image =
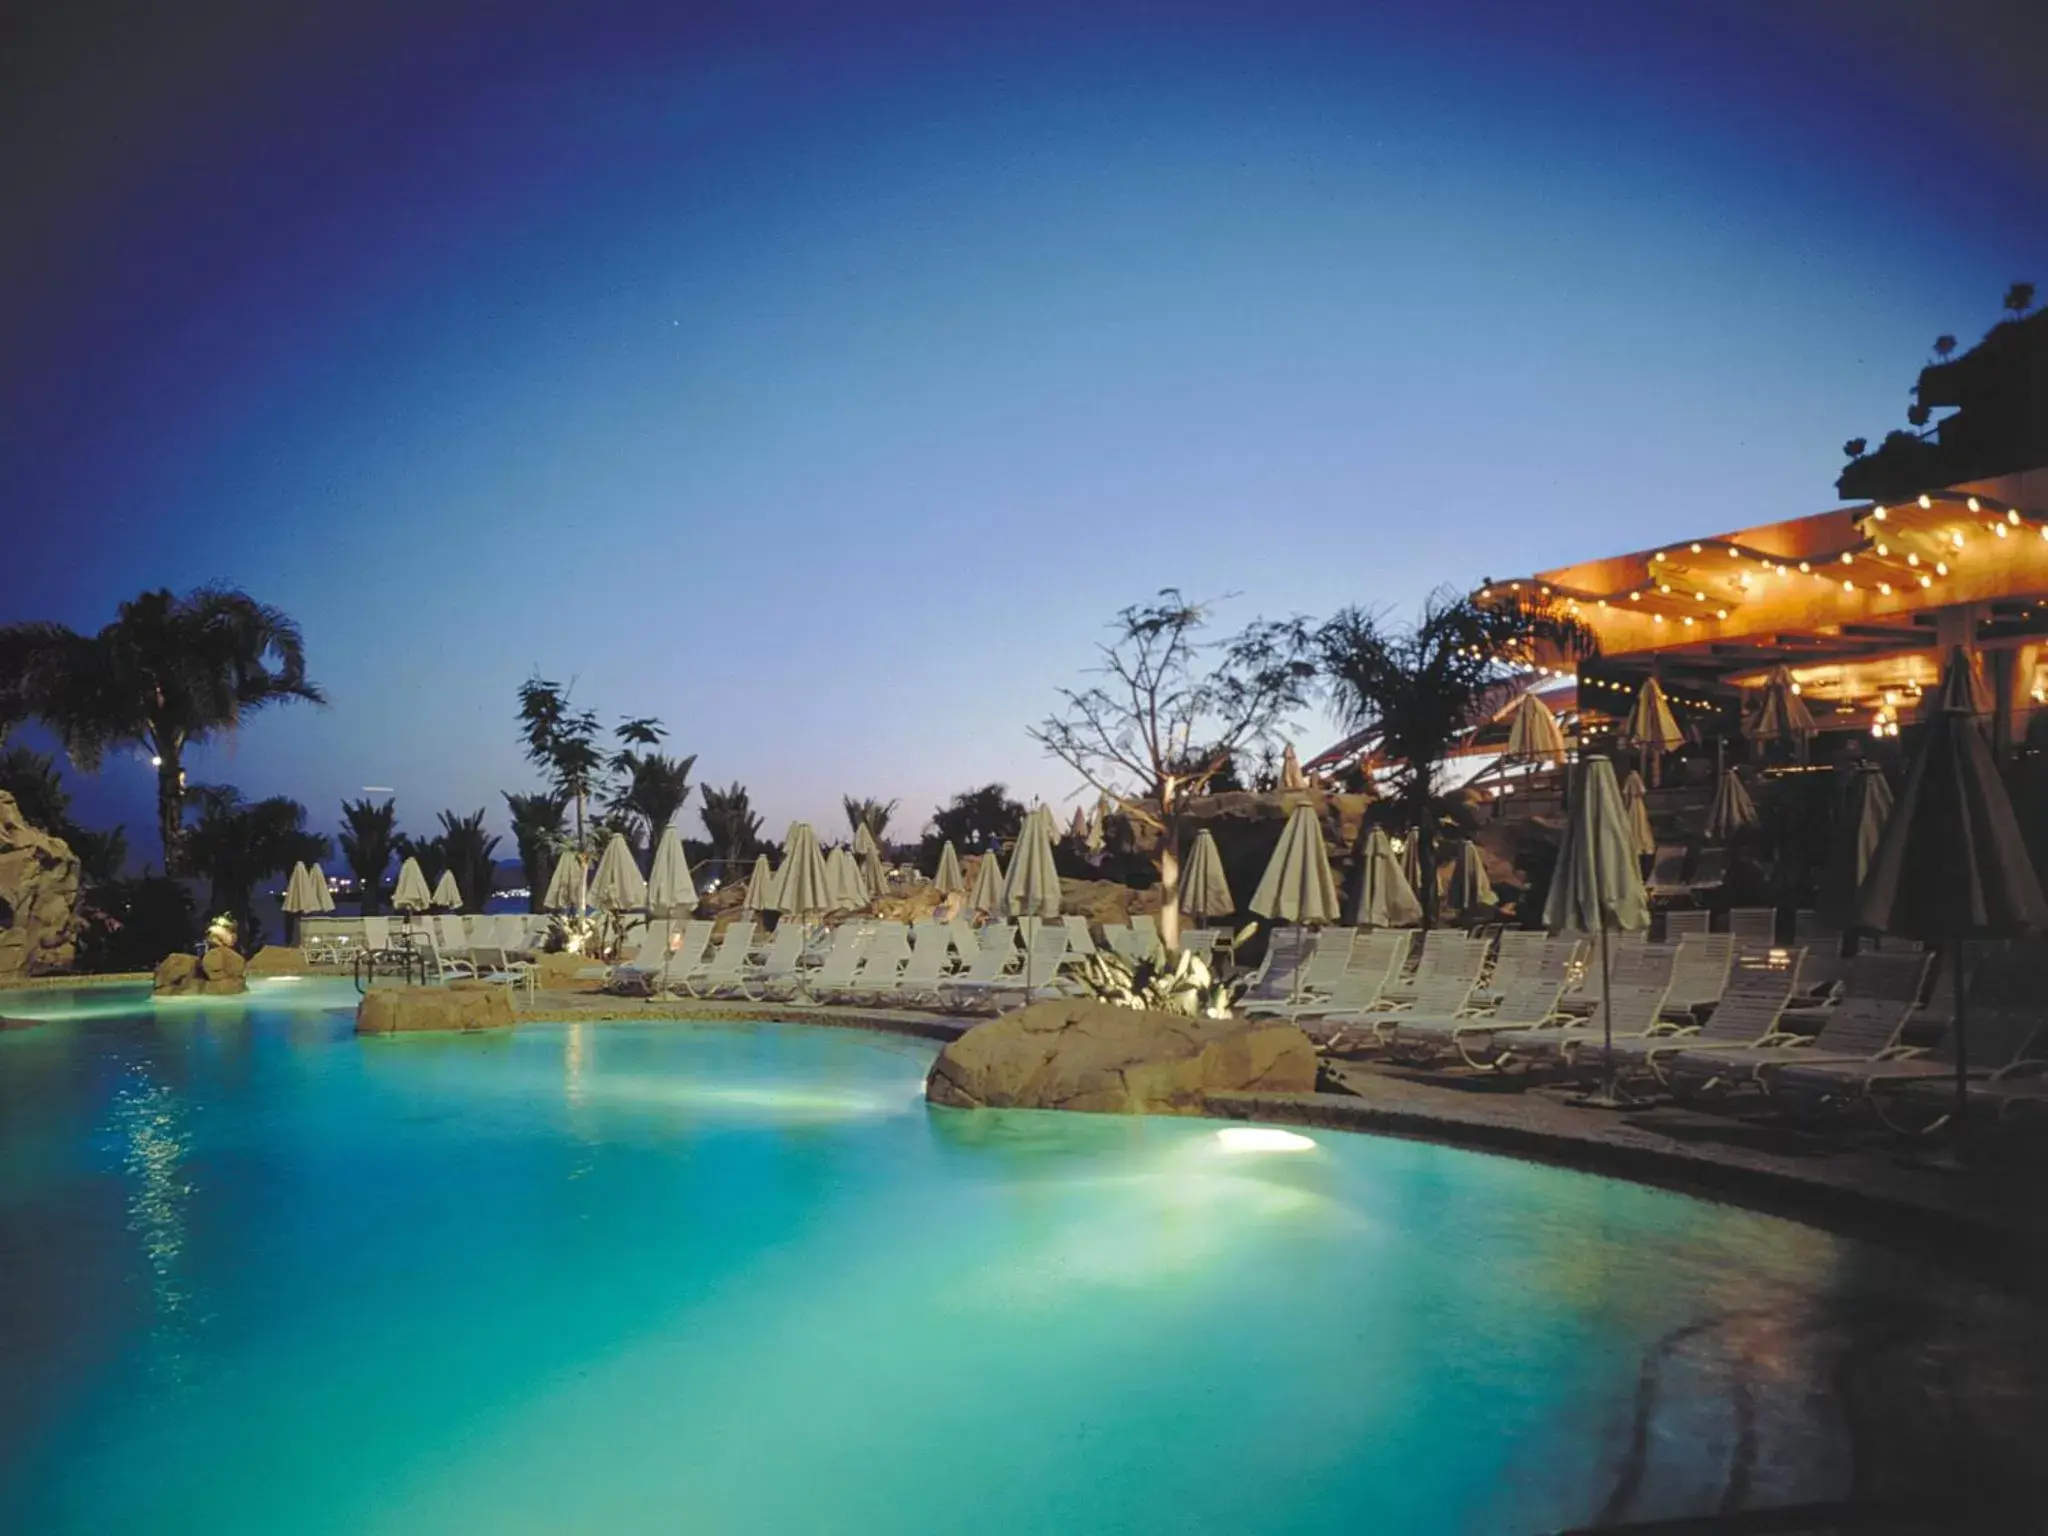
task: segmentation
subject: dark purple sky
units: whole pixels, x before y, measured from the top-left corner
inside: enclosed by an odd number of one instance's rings
[[[912,823],[949,792],[992,777],[1053,797],[1074,787],[1022,734],[1084,665],[1105,618],[1162,585],[1240,595],[1222,617],[1417,602],[1432,587],[1830,506],[1841,440],[1897,427],[1935,334],[1980,335],[2010,280],[2048,277],[2048,59],[2038,5],[851,6],[184,6],[17,5],[0,40],[0,616],[95,626],[141,587],[231,580],[299,615],[332,707],[262,717],[194,774],[305,800],[324,827],[342,795],[389,783],[414,824],[529,784],[509,723],[514,686],[536,665],[606,714],[659,713],[708,778],[746,780],[771,819],[836,820],[840,792],[901,798]],[[147,768],[123,760],[79,788],[83,810],[147,835]]]

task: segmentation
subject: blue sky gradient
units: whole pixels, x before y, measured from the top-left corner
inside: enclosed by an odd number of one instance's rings
[[[908,827],[953,791],[993,778],[1056,799],[1075,787],[1023,734],[1084,667],[1109,615],[1163,585],[1237,595],[1220,618],[1417,603],[1430,588],[1829,506],[1842,439],[1897,427],[1934,334],[1981,334],[2009,281],[2048,276],[2048,127],[2029,93],[2043,34],[2019,7],[1613,5],[1354,7],[332,7],[281,18],[201,5],[181,18],[60,7],[1,47],[0,189],[26,216],[0,248],[0,503],[10,524],[0,614],[94,627],[139,588],[226,579],[298,615],[331,707],[263,716],[192,775],[302,799],[322,827],[362,784],[395,785],[408,825],[532,784],[510,727],[514,688],[536,666],[605,714],[660,714],[705,779],[747,781],[775,833],[794,815],[837,827],[840,792],[901,798]],[[149,839],[147,768],[117,761],[78,787],[82,812]]]

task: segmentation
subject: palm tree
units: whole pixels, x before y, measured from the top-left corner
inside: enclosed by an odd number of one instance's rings
[[[691,788],[690,777],[695,761],[695,754],[675,759],[653,750],[642,753],[624,750],[614,755],[614,765],[624,777],[606,806],[612,820],[643,846],[650,845],[663,827],[680,814]]]
[[[2003,305],[2013,316],[2015,320],[2023,318],[2033,305],[2036,289],[2032,282],[2015,282],[2009,286],[2003,300]]]
[[[258,880],[284,873],[299,861],[318,862],[329,856],[329,839],[305,830],[305,807],[283,796],[246,804],[232,786],[197,786],[187,797],[199,813],[185,842],[191,870],[210,879],[210,911],[231,914],[245,940],[260,938],[260,927],[253,909],[252,890]]]
[[[554,860],[565,839],[566,796],[555,790],[536,793],[503,793],[511,820],[511,826],[529,894],[529,911],[537,911],[551,874]]]
[[[760,852],[761,817],[751,809],[748,790],[737,780],[723,790],[707,785],[703,792],[700,816],[717,858],[723,860],[728,873]]]
[[[445,834],[424,838],[417,838],[401,833],[393,839],[393,852],[402,861],[410,859],[417,862],[430,890],[437,886],[443,873],[451,867]]]
[[[574,847],[586,853],[586,805],[606,761],[597,743],[598,724],[595,712],[571,708],[568,690],[535,674],[520,686],[519,725],[527,759],[549,775],[553,788],[574,811]]]
[[[1317,632],[1320,669],[1331,686],[1333,709],[1347,728],[1375,733],[1380,754],[1395,764],[1392,797],[1419,838],[1425,926],[1436,916],[1435,850],[1439,771],[1462,734],[1489,716],[1525,685],[1512,664],[1533,658],[1537,647],[1575,658],[1597,653],[1597,641],[1590,628],[1558,609],[1512,601],[1482,604],[1462,595],[1440,592],[1429,597],[1419,618],[1408,629],[1390,629],[1381,618],[1355,608],[1342,611]]]
[[[842,803],[851,833],[857,833],[863,825],[878,844],[882,842],[885,830],[899,804],[895,799],[884,802],[873,799],[857,799],[851,796],[842,796]]]
[[[55,624],[22,625],[0,632],[0,664],[14,673],[0,682],[0,692],[56,730],[75,764],[94,772],[110,749],[131,748],[148,754],[157,774],[157,819],[167,873],[183,868],[186,749],[237,729],[245,716],[271,704],[294,700],[324,703],[324,696],[306,677],[302,634],[295,620],[237,589],[207,585],[180,597],[165,589],[144,593],[122,604],[114,621],[90,637]]]
[[[394,801],[373,802],[367,799],[343,804],[343,829],[336,839],[360,891],[360,911],[365,915],[374,915],[381,909],[384,878],[395,848],[395,805]]]
[[[453,812],[445,810],[438,815],[443,831],[438,841],[446,868],[453,871],[458,885],[464,896],[464,911],[483,912],[490,898],[495,880],[495,853],[500,839],[484,832],[484,810],[465,817],[457,817]]]

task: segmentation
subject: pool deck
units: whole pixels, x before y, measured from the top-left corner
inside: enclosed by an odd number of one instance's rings
[[[1372,1062],[1325,1061],[1325,1092],[1211,1095],[1214,1116],[1414,1138],[1563,1165],[1750,1207],[1862,1237],[1928,1248],[1989,1278],[2037,1290],[2048,1283],[2048,1172],[1961,1166],[1939,1142],[1920,1149],[1874,1135],[1806,1131],[1774,1119],[1697,1111],[1665,1102],[1625,1111],[1586,1108],[1570,1086],[1460,1070],[1428,1071]],[[951,1040],[978,1019],[912,1009],[679,999],[645,1000],[567,991],[541,993],[521,1005],[522,1016],[550,1020],[718,1020],[791,1021]]]

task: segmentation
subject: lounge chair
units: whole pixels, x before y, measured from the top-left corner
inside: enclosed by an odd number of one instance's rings
[[[1181,949],[1185,952],[1190,952],[1206,957],[1222,946],[1224,939],[1224,930],[1208,928],[1184,929],[1181,934]]]
[[[1063,990],[1060,975],[1067,953],[1066,934],[1060,926],[1045,924],[1035,933],[1026,947],[1023,970],[1016,975],[999,977],[989,990],[992,994],[1017,993],[1026,1001]]]
[[[801,924],[785,921],[778,926],[757,959],[750,961],[743,967],[737,986],[740,995],[752,1001],[771,999],[786,1000],[798,996],[802,985],[802,965],[806,936]]]
[[[1727,850],[1718,846],[1701,849],[1692,875],[1683,888],[1696,897],[1718,893],[1727,880]]]
[[[1562,976],[1545,977],[1532,975],[1514,981],[1491,1011],[1434,1015],[1414,1009],[1392,1016],[1389,1050],[1397,1059],[1433,1060],[1450,1048],[1469,1066],[1495,1068],[1505,1057],[1505,1047],[1491,1045],[1483,1056],[1473,1054],[1474,1042],[1483,1038],[1490,1043],[1494,1036],[1539,1029],[1559,1019],[1558,1004],[1565,983]]]
[[[515,989],[524,988],[530,998],[535,994],[538,966],[532,962],[516,959],[497,945],[474,945],[469,953],[476,980],[504,984]]]
[[[1256,1012],[1258,1005],[1289,1004],[1293,1001],[1297,974],[1306,957],[1311,933],[1307,929],[1290,926],[1271,930],[1268,935],[1265,954],[1249,985],[1238,1000],[1237,1011],[1241,1013]]]
[[[1145,955],[1149,955],[1160,947],[1160,939],[1155,918],[1147,913],[1130,915],[1130,925],[1134,938],[1143,942]]]
[[[1765,907],[1731,908],[1728,914],[1728,932],[1733,939],[1738,952],[1777,948],[1777,913],[1775,908]]]
[[[1307,1022],[1320,1017],[1352,1018],[1386,1006],[1386,990],[1399,976],[1407,957],[1411,941],[1411,931],[1383,929],[1359,932],[1350,948],[1350,960],[1344,973],[1326,994],[1311,996],[1275,1011],[1302,1024],[1312,1034],[1329,1032]]]
[[[672,968],[668,985],[693,997],[703,998],[744,993],[749,956],[753,947],[753,924],[749,921],[737,921],[728,925],[716,948],[701,965],[694,965],[677,974]]]
[[[887,925],[868,935],[862,949],[860,960],[841,993],[850,1000],[865,1000],[895,991],[900,973],[912,954],[907,934],[900,925]]]
[[[1662,1080],[1661,1063],[1680,1052],[1722,1046],[1753,1047],[1780,1039],[1780,1019],[1791,998],[1797,971],[1797,962],[1739,965],[1705,1024],[1681,1025],[1662,1033],[1615,1041],[1613,1049],[1620,1069],[1643,1069]]]
[[[1667,909],[1663,914],[1663,942],[1675,945],[1688,938],[1705,937],[1711,933],[1711,913],[1704,909]]]
[[[1547,1058],[1570,1068],[1586,1050],[1599,1051],[1608,1037],[1602,1015],[1611,1020],[1613,1038],[1618,1041],[1668,1033],[1672,1027],[1661,1019],[1661,1009],[1669,987],[1675,955],[1669,946],[1646,945],[1610,954],[1610,980],[1603,994],[1598,965],[1587,967],[1593,1008],[1581,1021],[1515,1032],[1492,1064],[1500,1065],[1510,1058],[1527,1063]]]
[[[952,971],[951,944],[944,932],[936,932],[912,944],[909,955],[898,972],[891,991],[876,998],[903,1004],[927,1004],[939,1001],[941,985]]]
[[[1460,1016],[1470,1005],[1477,980],[1476,973],[1462,974],[1451,971],[1433,975],[1411,984],[1395,1005],[1350,1015],[1329,1015],[1322,1023],[1333,1051],[1356,1049],[1360,1044],[1383,1048],[1396,1039],[1402,1022],[1411,1014],[1418,1018],[1436,1019]]]
[[[1095,953],[1096,949],[1091,936],[1087,919],[1078,915],[1066,915],[1061,921],[1067,935],[1067,954],[1074,956],[1085,957]]]
[[[980,946],[965,970],[941,983],[937,990],[941,1005],[951,1008],[984,1001],[988,993],[1007,977],[1020,959],[1013,925],[1005,922],[986,924],[980,935]]]
[[[1304,1003],[1327,998],[1346,972],[1359,930],[1347,927],[1329,927],[1321,930],[1314,936],[1314,948],[1294,971],[1292,988],[1285,998],[1252,997],[1248,994],[1240,1002],[1239,1011],[1249,1016],[1265,1014],[1289,1014],[1301,1008]]]
[[[1734,941],[1731,935],[1702,934],[1686,938],[1676,944],[1666,1007],[1682,1024],[1697,1009],[1716,1003],[1724,991],[1734,959]]]
[[[1113,952],[1134,965],[1146,963],[1154,957],[1158,949],[1156,931],[1141,930],[1132,925],[1104,924],[1105,941]]]
[[[829,946],[816,966],[801,977],[804,996],[814,1002],[832,1002],[843,997],[854,981],[863,960],[869,934],[853,923],[843,923],[831,931]]]
[[[1821,1018],[1819,1032],[1809,1035],[1783,1031],[1745,1046],[1697,1042],[1656,1065],[1659,1078],[1681,1097],[1723,1096],[1750,1088],[1767,1088],[1769,1074],[1785,1065],[1838,1064],[1881,1060],[1890,1055],[1915,1007],[1931,956],[1900,953],[1860,956],[1852,964],[1843,995]]]
[[[1486,940],[1449,930],[1437,929],[1424,935],[1420,958],[1413,973],[1407,979],[1390,982],[1384,994],[1389,1005],[1414,1004],[1425,997],[1439,998],[1445,994],[1431,984],[1442,981],[1462,982],[1467,995],[1476,986],[1488,956],[1490,946]]]
[[[1491,972],[1486,975],[1481,994],[1484,1001],[1497,1002],[1523,981],[1555,981],[1560,990],[1572,979],[1585,945],[1578,937],[1553,937],[1540,930],[1510,930],[1502,934]]]
[[[1683,874],[1688,852],[1683,845],[1660,845],[1655,851],[1651,872],[1645,884],[1648,894],[1657,895],[1681,893],[1686,889]]]

